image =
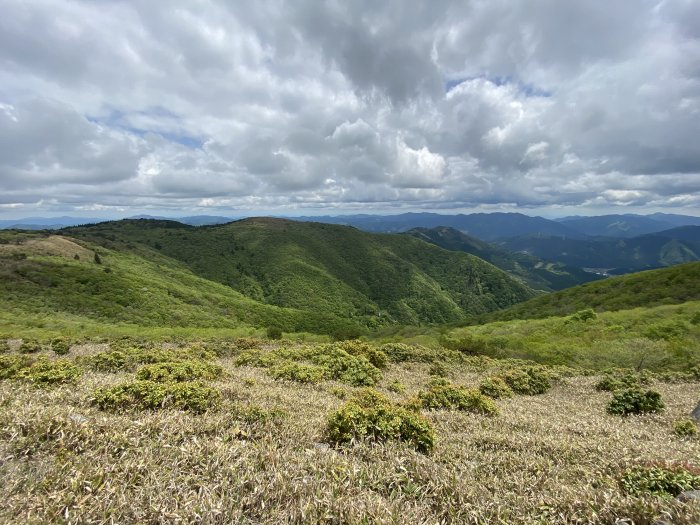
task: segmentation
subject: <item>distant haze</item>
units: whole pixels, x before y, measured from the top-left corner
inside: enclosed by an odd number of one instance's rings
[[[547,217],[660,212],[697,215],[700,208],[700,2],[689,0],[654,1],[640,0],[562,2],[554,0],[329,1],[190,2],[4,0],[0,20],[0,219],[68,216],[114,218],[145,214],[164,216],[332,215],[347,213],[518,211]]]

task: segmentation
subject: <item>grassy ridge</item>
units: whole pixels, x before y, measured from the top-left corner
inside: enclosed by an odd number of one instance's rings
[[[611,311],[680,303],[688,301],[700,300],[700,262],[694,262],[667,268],[647,271],[612,278],[583,285],[538,297],[487,316],[484,320],[496,320],[527,319],[569,315],[581,309],[590,308],[600,311]]]
[[[418,240],[400,236],[365,233],[350,227],[313,223],[302,223],[278,219],[258,218],[221,225],[195,228],[171,221],[131,220],[67,229],[62,233],[121,251],[129,251],[151,259],[155,252],[183,262],[195,275],[229,286],[255,301],[273,305],[329,314],[369,327],[395,323],[444,323],[505,307],[533,296],[533,292],[490,264],[470,255],[446,251]]]

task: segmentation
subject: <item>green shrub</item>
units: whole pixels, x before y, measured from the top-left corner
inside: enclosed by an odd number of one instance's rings
[[[276,326],[271,326],[267,328],[266,333],[267,338],[273,340],[278,340],[282,339],[283,333],[282,329],[280,327]]]
[[[381,369],[386,368],[388,359],[386,354],[382,351],[364,342],[356,340],[351,340],[349,341],[344,341],[333,344],[332,347],[342,350],[355,357],[363,357],[376,368]]]
[[[404,394],[406,390],[405,386],[399,381],[397,380],[392,381],[387,387],[387,390],[399,394]]]
[[[325,350],[310,357],[311,361],[315,364],[324,367],[327,371],[327,375],[330,379],[334,379],[355,386],[374,386],[381,378],[381,372],[365,358],[361,356],[352,356],[343,350],[337,349],[323,349]]]
[[[41,344],[38,341],[26,339],[22,341],[19,350],[20,352],[25,354],[32,353],[40,352],[43,348]]]
[[[166,383],[161,383],[145,380],[137,380],[112,387],[98,389],[94,395],[94,403],[103,410],[126,410],[131,408],[144,409],[155,409],[172,407],[199,413],[216,406],[221,398],[220,392],[200,382]]]
[[[635,466],[624,472],[619,480],[622,490],[631,496],[640,496],[650,494],[665,497],[676,497],[683,491],[700,489],[700,472],[689,467],[679,466]]]
[[[462,355],[450,350],[442,348],[438,349],[429,348],[419,345],[410,345],[402,343],[387,343],[378,348],[385,353],[392,362],[410,362],[431,363],[437,361],[444,362],[450,360],[458,360],[462,358]]]
[[[428,386],[428,390],[419,392],[418,396],[424,408],[429,409],[453,409],[488,415],[498,415],[498,408],[493,401],[477,390],[454,385],[444,380],[436,380],[430,382]]]
[[[652,375],[647,371],[643,371],[638,373],[630,369],[610,369],[605,371],[603,376],[598,382],[595,387],[597,391],[607,391],[612,392],[621,389],[638,387],[651,384],[652,380]]]
[[[83,359],[83,363],[88,367],[94,370],[104,372],[134,371],[139,365],[161,363],[170,363],[186,361],[203,361],[215,359],[215,354],[199,346],[187,347],[189,348],[175,349],[147,348],[126,348],[99,353]]]
[[[449,372],[446,366],[442,363],[438,362],[434,362],[429,368],[429,375],[437,377],[448,377]]]
[[[45,386],[57,384],[74,383],[80,378],[83,373],[82,368],[76,365],[71,361],[62,359],[55,360],[43,359],[39,359],[27,367],[20,369],[15,376],[20,379],[24,379],[38,385]]]
[[[0,380],[16,378],[18,373],[22,370],[27,368],[37,360],[33,357],[25,355],[0,355]]]
[[[58,355],[67,355],[72,345],[70,340],[63,338],[54,338],[51,343],[51,348],[54,353]]]
[[[188,360],[186,361],[164,362],[146,365],[139,369],[135,377],[140,380],[148,380],[158,382],[183,382],[192,381],[200,379],[218,379],[224,375],[224,370],[221,366],[211,363],[203,361]]]
[[[516,368],[504,371],[500,376],[515,394],[532,395],[537,395],[545,393],[552,387],[548,375],[543,370],[533,367],[529,367],[521,369]]]
[[[258,349],[249,349],[241,353],[235,358],[234,363],[237,366],[246,366],[266,368],[275,365],[279,360],[275,353]]]
[[[692,437],[698,434],[697,424],[694,419],[687,418],[679,420],[674,423],[674,432],[677,436],[682,437]]]
[[[261,344],[261,340],[254,338],[249,338],[243,337],[245,338],[238,338],[234,340],[233,344],[240,350],[247,350],[255,348],[259,348]]]
[[[8,341],[4,339],[0,339],[0,354],[9,352],[10,348]]]
[[[645,391],[638,387],[618,390],[613,393],[613,397],[608,405],[607,410],[610,414],[621,415],[639,414],[663,411],[664,405],[661,399],[661,395],[656,391],[650,390]]]
[[[325,379],[325,370],[318,366],[301,364],[290,361],[286,361],[274,366],[268,370],[269,375],[275,379],[279,379],[298,382],[308,384],[314,384],[319,383]]]
[[[467,334],[459,339],[448,338],[444,337],[440,337],[440,344],[448,349],[459,352],[464,355],[473,356],[487,354],[489,349],[487,341],[483,339],[469,334]]]
[[[513,391],[501,377],[493,376],[492,377],[488,377],[482,380],[479,386],[479,391],[483,394],[494,399],[505,398],[509,398],[513,396]]]
[[[330,389],[330,393],[332,394],[339,399],[343,400],[347,398],[349,394],[348,390],[344,388],[340,387],[334,387]]]
[[[595,320],[597,317],[597,313],[591,308],[587,308],[578,311],[574,314],[570,316],[570,319],[576,321],[582,321]]]
[[[363,439],[378,441],[396,440],[406,442],[419,451],[425,453],[429,452],[434,446],[435,437],[431,423],[421,415],[395,404],[379,393],[370,389],[364,389],[357,393],[345,404],[339,409],[331,414],[328,420],[326,429],[327,439],[334,444],[348,443]]]

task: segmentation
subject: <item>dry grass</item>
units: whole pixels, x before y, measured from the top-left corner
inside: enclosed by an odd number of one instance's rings
[[[68,258],[72,258],[77,255],[81,260],[92,261],[94,256],[94,252],[90,251],[70,239],[57,235],[51,235],[44,238],[29,239],[19,244],[4,244],[0,245],[0,253],[4,254],[23,253],[29,253],[37,255],[43,255],[60,256]]]
[[[622,468],[643,461],[687,461],[700,464],[700,439],[680,439],[673,434],[673,422],[689,413],[698,401],[698,384],[656,384],[668,408],[661,414],[624,418],[607,415],[605,408],[611,394],[594,391],[595,378],[573,378],[540,396],[519,396],[497,401],[501,414],[494,418],[453,411],[428,412],[438,438],[434,452],[426,456],[398,443],[375,445],[364,443],[336,450],[323,444],[326,416],[343,402],[331,391],[340,384],[327,382],[314,386],[272,380],[262,369],[233,366],[233,358],[219,361],[230,374],[225,381],[210,383],[221,390],[224,400],[220,409],[199,415],[172,410],[118,414],[100,411],[89,403],[93,390],[132,378],[133,374],[86,373],[77,385],[42,390],[17,381],[0,382],[0,523],[337,523],[492,523],[496,524],[609,523],[626,518],[639,525],[667,515],[676,524],[687,525],[700,522],[700,509],[653,497],[637,498],[622,494],[615,479]],[[381,382],[380,389],[398,379],[406,388],[405,394],[384,392],[396,402],[414,396],[429,380],[427,364],[390,365]],[[479,376],[451,367],[452,381],[476,387]]]

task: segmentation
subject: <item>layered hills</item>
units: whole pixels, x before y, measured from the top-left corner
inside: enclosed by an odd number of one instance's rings
[[[585,271],[581,268],[570,266],[560,263],[553,263],[525,253],[511,252],[492,244],[468,235],[456,229],[448,227],[438,227],[436,228],[416,228],[409,230],[406,234],[434,244],[448,250],[465,252],[476,256],[500,268],[532,288],[547,291],[558,290],[601,279],[600,275]]]
[[[326,333],[346,329],[362,330],[387,324],[416,324],[456,322],[471,316],[506,307],[534,296],[535,292],[496,267],[472,255],[445,250],[412,237],[362,232],[351,227],[256,217],[223,225],[195,227],[173,221],[151,220],[124,220],[47,232],[4,232],[0,248],[3,306],[11,315],[42,311],[85,319],[170,326],[278,326],[284,330]]]

